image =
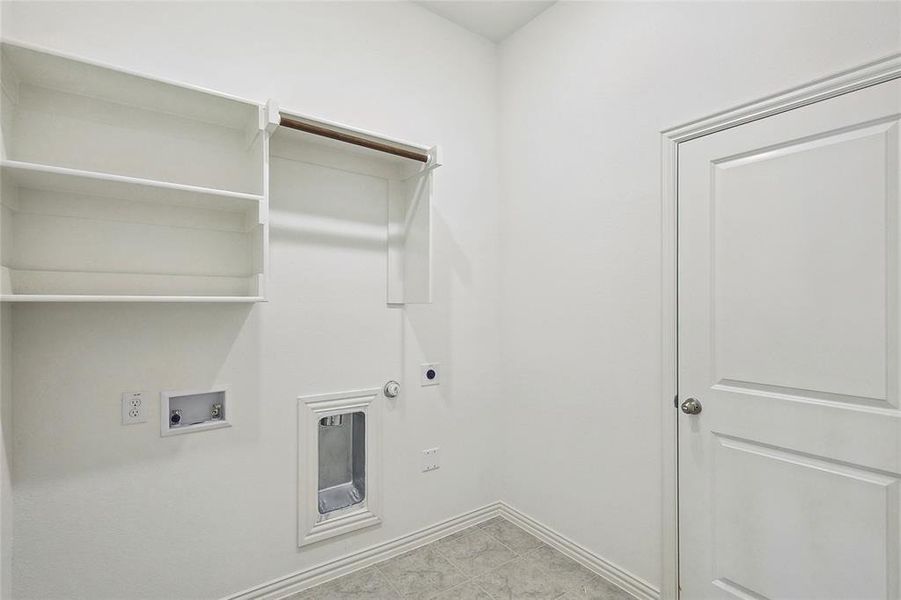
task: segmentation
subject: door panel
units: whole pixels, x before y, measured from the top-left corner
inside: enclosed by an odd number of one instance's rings
[[[886,401],[886,278],[886,245],[885,198],[887,134],[897,129],[897,123],[883,123],[848,132],[834,133],[714,162],[712,166],[713,257],[714,379],[740,385],[775,385],[801,395],[814,391]],[[833,315],[855,315],[839,320]]]
[[[679,397],[696,397],[704,408],[698,416],[680,415],[680,579],[684,598],[899,599],[899,537],[901,441],[898,383],[898,278],[899,128],[901,122],[901,83],[895,80],[687,142],[679,147]]]
[[[743,587],[767,598],[886,598],[887,551],[885,533],[894,527],[887,519],[897,491],[897,479],[880,473],[729,437],[715,435],[713,484],[714,504],[714,524],[717,573],[714,582],[724,588],[739,581]],[[854,565],[854,577],[847,577],[846,569],[835,569],[833,565]],[[786,568],[802,564],[804,569]]]

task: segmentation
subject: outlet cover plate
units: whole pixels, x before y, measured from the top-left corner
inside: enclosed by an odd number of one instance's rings
[[[440,363],[425,363],[421,365],[421,386],[432,386],[439,385],[440,381]]]
[[[123,392],[121,400],[121,411],[122,425],[128,425],[142,423],[147,421],[146,415],[147,407],[143,392]]]
[[[428,449],[422,451],[422,472],[426,472],[436,470],[440,467],[440,449],[436,447]]]

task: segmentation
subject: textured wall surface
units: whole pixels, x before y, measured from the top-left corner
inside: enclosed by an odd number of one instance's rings
[[[3,403],[12,409],[13,591],[16,598],[215,598],[273,579],[501,499],[651,583],[659,586],[660,549],[659,131],[899,50],[899,3],[558,3],[497,47],[420,8],[407,3],[3,3],[4,36],[123,67],[263,101],[271,97],[291,109],[443,147],[435,195],[436,304],[407,309],[402,326],[407,397],[385,420],[384,526],[299,551],[296,547],[296,395],[347,388],[374,377],[360,349],[360,369],[350,378],[310,342],[326,335],[353,336],[337,305],[307,304],[290,294],[304,289],[291,269],[272,272],[279,297],[259,306],[15,306],[3,334],[12,351],[12,398],[4,376]],[[154,423],[123,429],[117,408],[121,391],[196,388],[226,380],[239,398],[234,428],[162,440]],[[380,284],[367,254],[350,251],[344,265],[369,290]],[[444,369],[440,388],[417,388],[419,363],[440,360]],[[441,446],[441,469],[425,476],[419,472],[420,449]],[[272,249],[288,265],[306,254],[277,234]],[[328,272],[313,266],[300,281],[328,281]],[[9,410],[2,412],[5,448],[10,450]],[[0,519],[6,551],[9,512]]]
[[[503,361],[507,410],[503,488],[506,501],[659,587],[660,553],[661,394],[660,373],[660,131],[901,50],[899,3],[773,2],[668,2],[664,3],[562,2],[552,7],[500,45],[501,168],[503,192]]]
[[[301,550],[297,549],[297,395],[380,386],[386,377],[373,358],[402,348],[353,345],[356,334],[371,340],[374,325],[386,323],[384,248],[298,238],[283,228],[273,228],[272,302],[251,307],[212,305],[32,305],[13,308],[15,449],[13,470],[15,495],[14,594],[16,598],[216,598],[420,528],[498,499],[490,459],[496,433],[491,426],[498,396],[498,188],[496,168],[496,50],[493,45],[410,3],[4,3],[3,33],[11,38],[145,73],[222,91],[261,102],[274,97],[283,107],[416,141],[441,144],[444,165],[435,179],[435,304],[392,313],[403,333],[405,396],[383,419],[383,525]],[[119,424],[119,394],[142,388],[152,401],[160,390],[199,389],[226,382],[234,399],[233,428],[161,439],[155,411],[146,425],[123,427]],[[419,363],[442,362],[442,386],[419,388]],[[420,474],[420,450],[436,446],[442,449],[441,470]],[[275,207],[283,213],[297,207],[284,193]]]

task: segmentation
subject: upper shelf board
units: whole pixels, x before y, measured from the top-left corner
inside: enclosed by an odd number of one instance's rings
[[[20,84],[28,84],[158,112],[170,114],[241,130],[247,130],[250,124],[259,127],[259,114],[261,106],[255,103],[194,86],[152,78],[98,63],[71,59],[53,52],[7,41],[2,43],[3,65],[3,86],[14,99],[18,96],[17,90]]]

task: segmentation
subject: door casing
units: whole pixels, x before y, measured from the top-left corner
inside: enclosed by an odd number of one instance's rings
[[[661,132],[661,260],[662,307],[661,322],[661,374],[662,504],[661,599],[674,600],[679,597],[679,547],[678,442],[679,438],[677,326],[678,274],[677,268],[678,252],[678,165],[680,144],[707,135],[892,80],[901,78],[901,52],[873,62],[722,112]]]

